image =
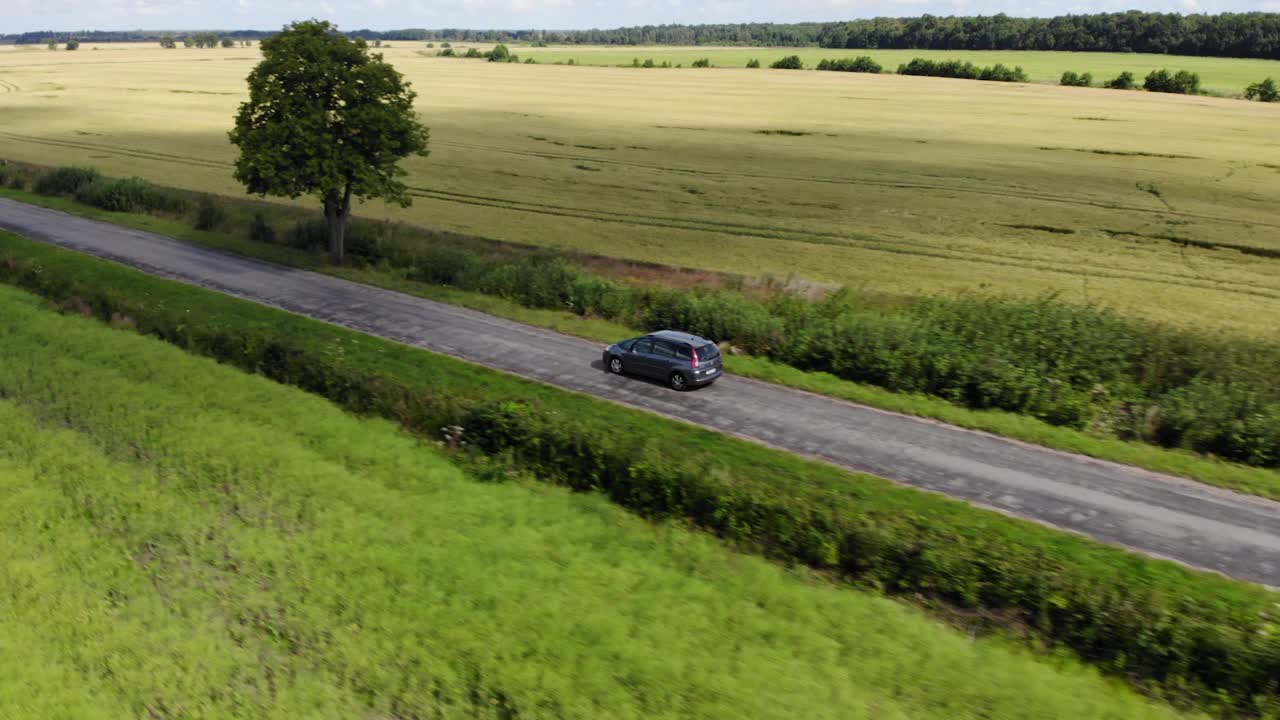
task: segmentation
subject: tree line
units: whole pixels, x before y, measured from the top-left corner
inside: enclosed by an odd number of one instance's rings
[[[1062,16],[1051,18],[1014,18],[1002,14],[982,17],[954,17],[880,18],[825,25],[817,41],[822,47],[847,48],[970,50],[1041,50],[1123,52],[1280,59],[1280,13],[1226,13],[1215,15],[1188,15],[1133,11],[1129,12]]]
[[[841,22],[784,24],[762,23],[699,25],[652,25],[607,29],[551,31],[541,30],[405,29],[379,31],[364,29],[342,33],[370,40],[494,42],[600,45],[680,45],[813,46],[842,49],[1041,50],[1124,52],[1280,59],[1280,13],[1226,13],[1215,15],[1130,11],[1126,12],[1039,18],[1014,18],[1003,14],[973,17],[952,17],[877,18]],[[75,38],[89,42],[158,41],[168,34],[183,39],[198,34],[154,31],[90,31],[73,33],[42,31],[0,36],[0,43],[38,44]],[[237,40],[257,40],[274,35],[275,31],[239,30],[217,33],[221,37]]]

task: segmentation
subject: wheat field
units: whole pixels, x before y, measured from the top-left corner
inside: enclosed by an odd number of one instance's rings
[[[909,77],[720,68],[669,70],[500,64],[434,57],[423,43],[394,43],[382,51],[415,85],[420,113],[432,130],[432,155],[407,161],[415,204],[404,210],[370,202],[356,212],[509,241],[700,269],[842,284],[889,296],[988,291],[1027,296],[1055,293],[1067,301],[1101,303],[1144,318],[1272,337],[1280,336],[1280,135],[1280,107],[1231,99]],[[136,174],[163,184],[227,194],[242,193],[230,173],[235,151],[226,138],[257,48],[165,50],[151,45],[86,45],[76,52],[0,47],[0,158],[46,164],[86,164],[113,175]]]

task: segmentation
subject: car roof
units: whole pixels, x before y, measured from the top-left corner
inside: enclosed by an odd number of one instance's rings
[[[682,342],[692,345],[701,346],[709,344],[713,344],[710,340],[691,334],[677,331],[665,330],[650,333],[650,336],[660,338]]]

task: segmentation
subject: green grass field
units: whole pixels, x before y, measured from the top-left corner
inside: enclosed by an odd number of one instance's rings
[[[780,569],[675,526],[650,526],[598,498],[522,483],[478,483],[386,422],[354,418],[322,400],[90,320],[51,313],[37,298],[4,286],[0,291],[0,536],[9,551],[1,562],[0,647],[23,650],[0,653],[0,714],[24,717],[519,717],[1164,718],[1176,716],[1065,660],[1036,660],[997,641],[972,641],[899,604]]]
[[[1091,72],[1097,85],[1125,71],[1131,71],[1140,82],[1152,70],[1163,68],[1196,72],[1201,76],[1202,86],[1210,91],[1240,96],[1246,87],[1268,76],[1280,79],[1280,62],[1272,60],[1178,56],[1135,53],[1101,53],[1034,51],[964,51],[893,49],[855,49],[795,48],[643,46],[639,47],[569,46],[538,47],[510,45],[521,58],[532,57],[541,62],[566,62],[570,59],[585,65],[630,65],[634,59],[654,59],[660,66],[664,61],[689,67],[694,60],[710,59],[713,67],[743,68],[750,59],[758,59],[764,69],[783,56],[798,55],[808,69],[815,67],[820,60],[869,55],[889,72],[917,57],[936,60],[961,60],[984,66],[1000,63],[1010,66],[1022,66],[1033,82],[1056,84],[1064,71]],[[479,45],[486,50],[492,46]]]
[[[702,269],[844,284],[894,296],[974,291],[1037,295],[1053,291],[1065,300],[1096,302],[1162,321],[1275,337],[1280,305],[1280,260],[1232,250],[1280,251],[1280,144],[1273,133],[1280,107],[1226,99],[890,76],[728,69],[651,71],[598,67],[502,65],[431,57],[424,47],[397,42],[385,55],[416,84],[421,112],[432,129],[432,156],[407,162],[416,203],[406,211],[371,203],[357,211],[497,239]],[[225,137],[257,53],[253,49],[192,50],[106,45],[73,53],[0,48],[5,124],[0,130],[0,157],[46,164],[89,163],[112,175],[138,174],[166,185],[231,194],[241,191],[229,173],[235,153]],[[1201,60],[1237,69],[1239,79],[1256,74],[1249,61]]]

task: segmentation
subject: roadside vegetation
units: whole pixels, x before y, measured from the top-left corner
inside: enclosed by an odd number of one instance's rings
[[[1028,639],[1072,650],[1097,666],[1180,703],[1275,714],[1280,676],[1275,594],[1259,587],[1188,570],[919,491],[903,488],[655,416],[539,385],[328,325],[6,235],[0,235],[0,276],[58,305],[158,337],[185,349],[323,395],[351,410],[392,419],[411,431],[453,447],[481,476],[500,481],[513,471],[579,490],[597,492],[650,518],[685,519],[741,547],[819,570],[861,586],[909,597],[947,616],[955,612],[976,631],[988,624],[1022,631]],[[90,368],[104,347],[75,343]],[[32,391],[18,386],[9,396],[23,397]]]
[[[319,398],[79,317],[55,314],[39,298],[0,286],[0,543],[4,544],[1,644],[26,650],[1,656],[0,715],[86,719],[153,716],[306,717],[419,716],[614,718],[832,717],[1165,719],[1179,716],[1064,658],[1037,658],[999,639],[972,640],[905,605],[738,554],[678,525],[650,525],[592,495],[541,486],[524,474],[500,483],[462,473],[441,454],[379,419],[360,419]]]
[[[1262,341],[1174,329],[1122,317],[1103,309],[1061,303],[1050,297],[1027,302],[981,295],[882,302],[843,289],[813,301],[785,292],[753,293],[746,289],[674,288],[630,283],[595,274],[562,255],[447,240],[425,245],[403,226],[372,223],[353,229],[349,250],[361,265],[396,282],[421,283],[495,296],[528,308],[565,311],[582,318],[598,318],[645,331],[674,326],[709,337],[733,349],[786,366],[898,392],[934,397],[964,408],[1006,411],[1093,435],[1194,451],[1262,468],[1280,468],[1280,347]],[[315,253],[329,246],[324,224],[299,218],[287,227],[256,212],[246,228],[220,228],[241,237]],[[38,175],[33,184],[37,191],[86,199],[79,187],[108,182],[89,169],[60,168]],[[197,227],[213,229],[209,216],[227,213],[205,195],[194,220]],[[166,210],[184,204],[174,192],[147,187]],[[1280,483],[1274,478],[1260,493],[1280,498]]]
[[[258,203],[163,190],[171,203],[188,208],[179,214],[152,215],[101,213],[79,203],[12,189],[0,190],[0,194],[281,263],[443,301],[607,343],[661,326],[662,320],[619,306],[612,320],[580,306],[584,297],[604,298],[573,287],[586,280],[608,292],[634,293],[647,303],[664,292],[663,286],[631,279],[634,271],[651,272],[652,268],[632,267],[601,259],[558,255],[410,227],[359,220],[353,227],[353,263],[338,267],[325,261],[323,227],[305,213]],[[975,409],[938,397],[846,380],[821,370],[804,370],[727,345],[726,368],[730,372],[886,409],[930,418],[1044,445],[1187,477],[1234,490],[1280,499],[1280,474],[1276,470],[1214,460],[1198,454],[1118,438],[1111,429],[1090,426],[1082,430],[1050,423],[1028,415],[990,409]],[[785,288],[751,282],[748,278],[696,276],[702,301],[722,295],[762,307],[800,302]],[[5,172],[10,186],[31,182],[31,171],[11,164]],[[888,305],[863,300],[862,311],[900,311],[907,307],[896,301]],[[676,300],[666,310],[685,302],[685,291],[667,290]],[[418,258],[407,266],[394,263],[386,256]],[[455,276],[486,277],[486,281],[460,282]],[[379,260],[370,262],[370,247],[379,248]],[[618,303],[634,301],[622,296]]]

